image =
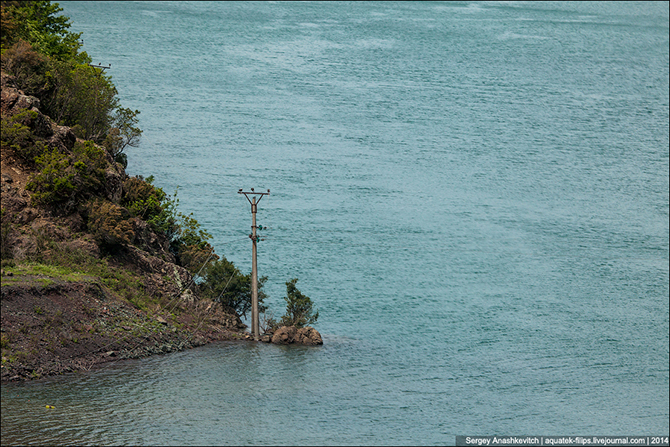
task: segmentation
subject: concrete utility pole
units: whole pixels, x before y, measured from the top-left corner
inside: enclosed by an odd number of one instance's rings
[[[244,194],[251,205],[252,219],[252,234],[249,235],[252,241],[252,276],[251,280],[252,302],[252,312],[251,316],[252,320],[252,325],[251,329],[255,340],[257,341],[260,339],[259,326],[258,293],[257,255],[257,243],[259,239],[256,233],[257,229],[256,221],[257,205],[264,195],[269,195],[270,191],[268,188],[267,192],[255,192],[253,187],[250,192],[245,192],[241,189],[237,190],[239,194]],[[260,196],[257,201],[256,196]],[[251,200],[248,196],[252,196]]]

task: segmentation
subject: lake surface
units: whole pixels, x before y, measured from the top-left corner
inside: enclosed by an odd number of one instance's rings
[[[237,189],[272,190],[259,204],[258,224],[269,227],[259,245],[259,273],[267,276],[268,305],[281,316],[286,280],[299,277],[298,287],[316,303],[324,346],[311,348],[244,343],[218,343],[185,352],[115,364],[101,370],[27,384],[2,385],[2,444],[452,444],[456,435],[667,435],[669,430],[669,130],[669,26],[667,2],[337,3],[61,2],[95,63],[108,64],[123,105],[141,111],[142,145],[128,149],[129,174],[150,176],[169,194],[178,187],[181,212],[192,213],[212,235],[215,248],[247,273],[251,267],[250,206]]]

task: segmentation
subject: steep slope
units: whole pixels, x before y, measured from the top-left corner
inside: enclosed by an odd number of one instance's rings
[[[199,299],[189,271],[176,263],[167,239],[139,216],[133,216],[120,204],[134,186],[149,187],[142,179],[131,178],[104,148],[76,138],[71,128],[59,125],[40,111],[38,99],[12,87],[12,77],[3,72],[1,109],[3,121],[1,167],[2,231],[2,275],[1,290],[2,380],[16,380],[83,369],[112,360],[172,351],[199,345],[211,340],[245,339],[244,326],[234,312],[226,312],[218,303]],[[55,200],[36,200],[42,195],[54,193],[53,177],[40,186],[49,165],[36,163],[18,152],[39,144],[44,152],[61,158],[61,170],[48,174],[57,179],[66,169],[75,172],[67,178],[74,186],[66,190],[69,196]],[[25,132],[16,137],[14,130]]]

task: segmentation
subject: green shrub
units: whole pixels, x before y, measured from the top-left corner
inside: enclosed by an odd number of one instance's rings
[[[45,77],[50,88],[41,98],[44,112],[60,124],[72,127],[79,126],[79,136],[84,139],[91,140],[100,144],[104,141],[113,121],[112,114],[118,107],[117,91],[108,75],[104,74],[99,68],[93,67],[87,63],[81,64],[71,60],[63,61],[51,60],[50,68]]]
[[[66,154],[62,154],[56,149],[46,151],[35,159],[40,171],[34,175],[25,188],[34,192],[31,199],[34,205],[50,205],[68,201],[72,196],[76,188],[73,182],[75,175],[70,167],[70,157]]]
[[[141,112],[137,110],[133,111],[130,109],[118,107],[115,111],[112,117],[112,126],[107,133],[106,139],[103,144],[108,151],[118,163],[119,162],[125,166],[127,163],[127,158],[123,152],[127,146],[137,147],[139,143],[142,132],[136,125],[138,121],[137,115]]]
[[[314,315],[313,310],[313,304],[310,298],[304,295],[297,289],[296,284],[299,279],[295,278],[286,282],[287,290],[287,296],[284,298],[287,304],[286,313],[281,319],[281,326],[294,326],[299,328],[316,323],[319,315],[317,311]]]
[[[2,3],[2,48],[4,49],[21,39],[30,42],[41,53],[57,59],[64,59],[76,57],[81,44],[79,40],[81,33],[73,33],[67,30],[71,27],[68,17],[56,15],[63,10],[57,3],[53,3],[49,1],[41,0],[39,1],[7,1]]]
[[[33,163],[36,156],[42,154],[45,149],[44,143],[37,138],[32,132],[29,124],[38,117],[37,112],[30,110],[25,110],[17,114],[6,118],[3,116],[1,122],[1,142],[3,150],[6,148],[12,149],[14,153],[17,157],[25,162]]]
[[[31,44],[23,40],[19,40],[13,46],[2,53],[1,60],[2,68],[14,76],[14,86],[28,94],[37,96],[44,90],[45,84],[45,74],[48,63],[48,58],[36,52]]]
[[[133,226],[129,220],[130,216],[129,212],[124,208],[107,201],[97,200],[89,203],[88,229],[101,247],[113,250],[124,244],[130,244],[134,238]]]
[[[76,172],[74,180],[79,194],[83,197],[88,197],[103,192],[105,183],[105,170],[109,165],[106,158],[105,152],[90,141],[76,142],[73,151],[73,166]]]
[[[166,195],[162,189],[152,185],[153,177],[146,179],[139,177],[130,177],[124,181],[122,198],[120,204],[128,209],[131,215],[145,220],[155,232],[163,235],[169,243],[169,250],[175,257],[177,264],[183,266],[193,275],[198,275],[203,265],[212,260],[217,260],[218,256],[213,254],[213,248],[208,241],[212,237],[191,214],[186,215],[178,211],[177,190],[173,196]]]
[[[109,76],[101,68],[90,66],[91,58],[84,52],[80,52],[81,43],[79,39],[82,34],[69,32],[70,25],[69,18],[57,14],[63,9],[47,0],[36,1],[2,2],[2,69],[13,75],[15,86],[29,95],[36,96],[41,102],[40,110],[59,123],[73,128],[77,137],[105,145],[116,161],[126,166],[127,158],[121,155],[127,146],[136,147],[142,132],[137,126],[139,111],[120,107],[116,89]]]
[[[34,205],[51,206],[59,206],[62,213],[66,214],[73,210],[77,205],[89,198],[103,193],[105,184],[105,169],[108,165],[104,151],[89,141],[77,142],[74,147],[72,155],[60,153],[57,149],[47,150],[35,159],[39,169],[25,188],[33,192],[32,201]]]
[[[244,316],[250,310],[252,305],[251,298],[251,274],[243,275],[235,266],[223,256],[220,260],[208,263],[204,270],[203,276],[204,280],[198,286],[201,297],[211,299],[219,302],[225,307],[236,312],[237,315]],[[262,304],[266,295],[262,289],[268,277],[263,277],[258,280],[258,291],[259,311],[264,312],[267,308]]]
[[[153,177],[149,177],[146,181],[139,177],[127,179],[124,183],[124,190],[121,204],[127,207],[132,215],[139,217],[146,221],[155,232],[163,235],[169,243],[169,250],[175,257],[177,264],[183,266],[192,274],[197,276],[203,265],[209,261],[218,259],[217,255],[213,255],[213,248],[208,241],[212,237],[191,214],[186,215],[178,211],[179,200],[177,196],[177,191],[171,196],[166,195],[163,190],[152,185]]]
[[[123,184],[123,190],[121,204],[127,208],[134,217],[138,217],[144,220],[149,221],[160,215],[163,211],[162,203],[166,199],[166,195],[162,189],[154,186],[150,182],[138,177],[128,177]]]
[[[176,228],[170,246],[170,250],[175,256],[179,265],[183,266],[193,275],[197,275],[202,266],[210,259],[217,255],[211,256],[213,253],[213,247],[206,241],[212,237],[206,230],[202,229],[198,221],[192,217],[192,212],[188,216],[176,211]]]

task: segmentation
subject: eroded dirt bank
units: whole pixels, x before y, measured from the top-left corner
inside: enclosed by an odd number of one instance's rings
[[[11,276],[4,276],[1,291],[1,332],[3,352],[1,372],[3,381],[16,381],[89,369],[95,365],[127,358],[134,358],[180,350],[202,345],[215,340],[246,340],[250,338],[238,318],[223,311],[210,301],[202,301],[195,304],[180,302],[171,303],[179,313],[169,312],[169,307],[154,312],[144,312],[116,297],[96,281],[58,282],[39,276],[13,281]]]

